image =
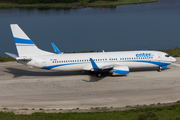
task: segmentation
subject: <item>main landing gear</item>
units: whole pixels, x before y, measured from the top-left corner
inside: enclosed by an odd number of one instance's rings
[[[102,73],[101,72],[89,71],[89,74],[93,75],[91,74],[96,74],[97,77],[102,77]]]
[[[98,72],[96,74],[97,77],[102,77],[102,73]]]

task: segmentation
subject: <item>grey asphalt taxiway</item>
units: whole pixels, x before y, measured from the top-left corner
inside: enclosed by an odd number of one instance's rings
[[[139,69],[130,69],[130,73],[125,76],[117,76],[105,75],[104,73],[102,78],[98,78],[94,75],[89,75],[88,72],[83,73],[79,72],[66,72],[50,71],[34,68],[30,68],[27,66],[19,64],[16,62],[7,62],[3,63],[0,63],[0,108],[12,108],[16,109],[23,108],[27,108],[60,109],[69,109],[74,108],[87,109],[93,107],[124,107],[127,105],[136,105],[164,103],[180,100],[180,67],[171,65],[166,69],[161,72],[157,72],[157,68]],[[180,58],[175,58],[177,59],[176,63],[180,64]]]

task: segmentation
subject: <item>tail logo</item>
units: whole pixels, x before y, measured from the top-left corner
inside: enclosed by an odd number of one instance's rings
[[[31,40],[23,39],[15,37],[14,36],[15,43],[18,44],[34,44]]]

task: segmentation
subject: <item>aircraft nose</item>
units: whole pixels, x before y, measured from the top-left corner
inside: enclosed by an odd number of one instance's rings
[[[176,60],[173,56],[171,60],[173,62],[175,62]]]

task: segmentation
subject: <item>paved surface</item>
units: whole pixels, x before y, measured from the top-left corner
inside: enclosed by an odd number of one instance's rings
[[[180,67],[170,65],[167,69],[166,69],[161,72],[156,71],[157,68],[145,69],[132,69],[130,73],[126,76],[116,76],[116,77],[108,75],[102,78],[98,78],[94,75],[89,75],[88,73],[74,72],[56,72],[43,70],[34,68],[32,69],[26,66],[19,64],[15,62],[7,62],[5,63],[0,63],[0,108],[13,108],[17,109],[22,108],[30,108],[59,109],[82,108],[84,109],[94,107],[123,107],[127,105],[140,105],[147,104],[172,102],[175,101],[180,100]],[[176,63],[180,63],[180,58],[178,58]]]

